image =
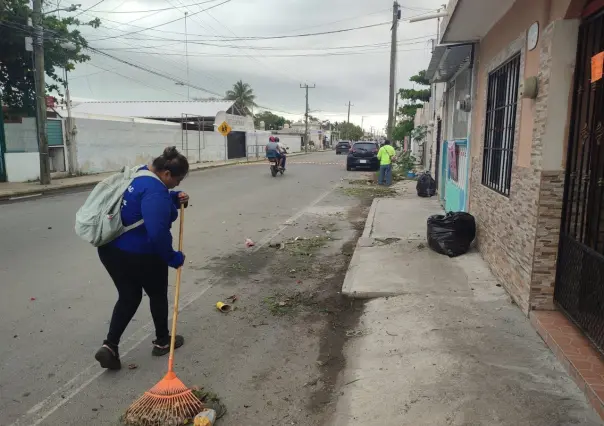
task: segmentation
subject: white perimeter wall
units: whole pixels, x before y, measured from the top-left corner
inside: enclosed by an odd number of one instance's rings
[[[22,182],[31,181],[39,179],[39,168],[40,168],[37,137],[36,122],[35,118],[23,118],[22,123],[5,123],[6,149],[5,157],[7,180],[9,182]]]
[[[40,171],[40,167],[39,152],[25,152],[23,153],[6,153],[5,158],[7,181],[10,182],[25,182],[39,179]]]
[[[272,134],[267,131],[257,131],[253,132],[247,132],[246,135],[247,157],[251,159],[257,157],[264,157],[266,144],[269,142],[269,139]],[[279,134],[274,136],[279,137],[280,142],[284,144],[288,149],[289,153],[301,152],[301,136],[291,135],[285,135]]]
[[[188,150],[185,138],[185,145],[183,150],[183,133],[178,123],[162,122],[150,120],[90,115],[86,114],[75,114],[74,119],[77,132],[75,140],[75,147],[77,159],[77,170],[82,173],[96,173],[119,170],[124,166],[133,166],[139,164],[145,164],[162,153],[166,146],[175,146],[186,155],[191,163],[203,161],[219,161],[225,158],[225,142],[223,136],[215,132],[202,132],[206,135],[193,131],[188,131]]]

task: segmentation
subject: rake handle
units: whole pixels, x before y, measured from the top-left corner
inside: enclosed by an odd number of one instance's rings
[[[174,300],[173,321],[172,320],[171,335],[170,348],[168,364],[168,373],[173,373],[174,356],[176,332],[179,307],[180,288],[182,271],[182,266],[176,270],[176,279]],[[184,205],[180,204],[180,221],[179,238],[178,249],[181,253],[183,251],[184,209]]]

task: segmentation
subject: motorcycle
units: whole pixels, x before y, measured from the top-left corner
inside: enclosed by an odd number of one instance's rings
[[[276,177],[279,172],[282,176],[286,170],[282,167],[281,167],[279,163],[281,161],[276,157],[268,157],[269,164],[270,170],[272,177]]]
[[[285,170],[279,165],[279,161],[280,160],[275,157],[273,158],[268,158],[271,175],[274,177],[276,177],[278,173],[282,173],[280,174],[283,175]]]

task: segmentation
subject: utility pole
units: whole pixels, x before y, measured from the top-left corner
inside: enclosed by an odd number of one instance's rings
[[[187,86],[187,98],[189,102],[190,100],[190,88],[189,67],[188,46],[188,39],[187,24],[187,20],[188,12],[184,12],[185,18],[184,16],[185,38],[185,50],[186,64]]]
[[[351,104],[351,101],[349,101],[348,106],[348,112],[347,123],[350,123],[350,114],[351,106],[355,106]]]
[[[305,85],[300,84],[300,88],[304,88],[305,90],[305,97],[306,101],[305,116],[305,152],[308,152],[309,138],[308,124],[309,116],[309,103],[308,90],[316,88],[316,85],[310,86],[307,84],[303,84]]]
[[[48,146],[46,126],[46,116],[45,76],[44,59],[43,32],[42,21],[42,0],[33,0],[34,47],[35,69],[36,103],[36,107],[38,119],[38,143],[40,163],[40,185],[46,185],[50,184],[50,170]]]
[[[77,156],[75,152],[74,136],[73,127],[72,109],[70,93],[68,82],[68,72],[69,71],[65,70],[65,98],[68,118],[66,124],[67,136],[66,140],[67,144],[68,158],[68,171],[71,176],[75,175],[76,169]]]
[[[397,45],[397,36],[398,22],[400,18],[400,11],[398,2],[395,0],[393,4],[393,17],[391,33],[391,47],[390,70],[390,86],[388,116],[387,137],[390,141],[392,135],[394,116],[394,109],[396,86],[396,67]]]

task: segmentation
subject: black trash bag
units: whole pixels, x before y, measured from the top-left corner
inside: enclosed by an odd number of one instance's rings
[[[416,187],[417,192],[418,196],[423,197],[433,197],[436,193],[436,181],[432,177],[429,172],[425,172],[419,176]]]
[[[475,219],[471,214],[462,212],[450,212],[445,215],[434,215],[429,217],[427,223],[427,238],[430,248],[439,253],[450,257],[454,257],[467,253],[471,245],[476,236],[476,226]]]

